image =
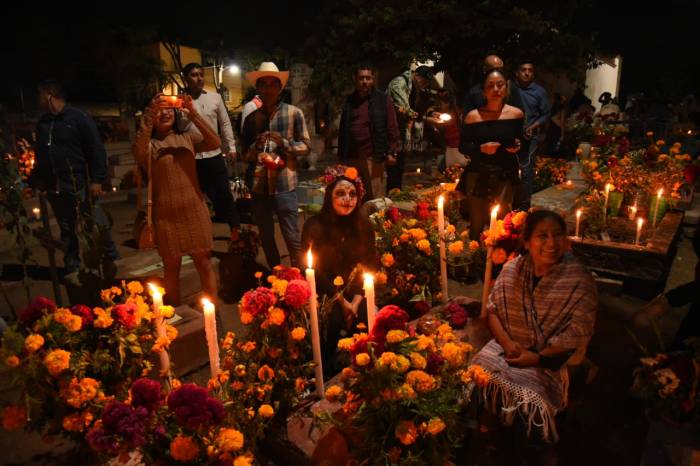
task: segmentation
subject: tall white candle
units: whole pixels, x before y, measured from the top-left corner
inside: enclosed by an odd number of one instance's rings
[[[639,245],[640,238],[641,234],[641,230],[644,222],[644,219],[640,216],[637,220],[637,227],[636,234],[635,245]]]
[[[203,307],[205,332],[207,341],[210,363],[211,378],[215,378],[220,373],[219,358],[219,351],[215,315],[215,306],[209,299],[204,298],[201,300]]]
[[[307,260],[306,279],[311,291],[311,295],[309,307],[311,330],[313,355],[315,366],[315,383],[317,396],[324,398],[324,393],[323,366],[322,362],[317,304],[317,296],[315,278],[315,272],[313,268],[311,248],[307,253]]]
[[[370,273],[364,273],[363,277],[364,279],[363,288],[365,292],[366,303],[367,305],[368,327],[368,331],[371,331],[374,325],[376,312],[375,298],[374,279],[373,275]]]
[[[481,318],[486,318],[486,307],[488,296],[490,289],[491,279],[493,264],[492,260],[493,246],[487,246],[487,254],[485,268],[485,273],[483,283],[482,297]],[[497,217],[500,205],[496,204],[491,211],[490,223],[489,230],[492,235],[494,233],[497,223]]]
[[[149,283],[148,285],[153,302],[153,312],[155,316],[155,320],[156,334],[158,338],[163,338],[167,337],[164,320],[161,311],[163,304],[161,289],[156,284]],[[166,375],[168,374],[170,365],[169,355],[165,347],[159,354],[159,357],[161,369],[161,374]]]
[[[438,199],[438,219],[439,241],[440,268],[441,278],[441,284],[442,302],[447,304],[448,298],[448,286],[447,275],[446,258],[445,235],[444,203],[444,196],[440,195]]]
[[[652,227],[654,228],[656,227],[658,212],[662,194],[663,194],[663,189],[659,189],[658,193],[657,191],[657,196],[652,223]]]
[[[578,209],[576,212],[575,237],[580,239],[580,221],[582,214],[582,209]]]
[[[609,183],[605,185],[605,196],[603,214],[604,222],[606,221],[607,217],[607,210],[609,194],[611,187]]]

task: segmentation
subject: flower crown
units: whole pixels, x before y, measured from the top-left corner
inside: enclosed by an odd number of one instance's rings
[[[321,180],[325,185],[327,187],[333,184],[340,179],[346,180],[354,184],[358,195],[358,199],[363,199],[365,192],[364,184],[356,168],[342,165],[336,165],[327,167],[324,174],[321,178]]]

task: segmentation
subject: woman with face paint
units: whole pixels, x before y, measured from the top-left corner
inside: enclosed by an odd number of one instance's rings
[[[334,283],[335,277],[341,277],[346,283],[354,267],[359,265],[365,270],[375,270],[376,264],[375,237],[367,216],[360,204],[365,191],[362,181],[355,168],[338,165],[327,169],[324,178],[326,184],[324,202],[320,213],[308,219],[304,225],[302,234],[301,249],[304,259],[300,258],[299,263],[305,263],[305,255],[310,247],[312,251],[316,273],[318,295],[333,296],[336,290]],[[336,360],[336,348],[342,330],[349,331],[359,322],[366,322],[366,308],[363,301],[361,274],[358,273],[352,283],[348,283],[346,294],[335,302],[327,322],[327,330],[322,337],[323,367],[325,376],[330,377],[341,369]]]

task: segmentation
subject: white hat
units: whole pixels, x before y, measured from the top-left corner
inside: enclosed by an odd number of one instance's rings
[[[289,77],[289,71],[279,71],[278,67],[272,62],[262,62],[257,71],[249,72],[246,74],[246,78],[251,85],[255,87],[258,79],[262,77],[266,77],[270,76],[279,79],[283,88],[285,87]]]

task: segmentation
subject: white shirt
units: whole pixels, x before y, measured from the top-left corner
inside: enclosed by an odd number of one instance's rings
[[[257,95],[244,105],[241,116],[241,125],[240,129],[243,130],[243,125],[246,118],[249,115],[253,112],[258,109],[262,106],[262,101]]]
[[[232,127],[226,107],[221,97],[218,93],[211,93],[205,90],[196,98],[193,97],[193,105],[199,115],[221,136],[222,142],[222,148],[220,149],[196,154],[196,159],[203,159],[213,157],[222,153],[227,154],[232,151],[236,153],[236,147]],[[195,126],[191,130],[198,131]]]

